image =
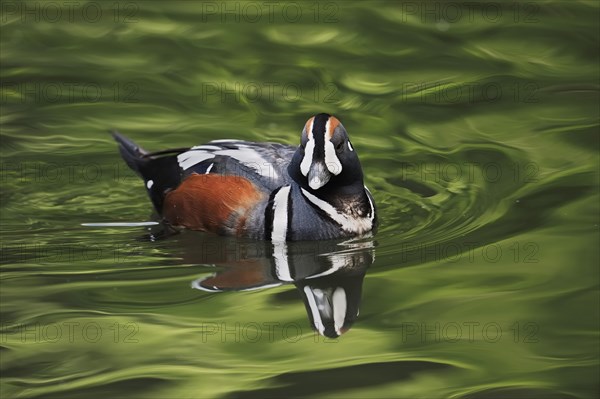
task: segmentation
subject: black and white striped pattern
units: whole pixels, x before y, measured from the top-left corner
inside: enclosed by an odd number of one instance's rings
[[[275,242],[285,242],[288,238],[289,229],[291,220],[292,207],[292,203],[290,195],[291,186],[282,186],[271,193],[270,198],[265,210],[265,239]]]
[[[275,275],[281,281],[291,282],[294,281],[288,260],[287,245],[286,241],[289,240],[289,235],[292,211],[291,186],[283,186],[273,192],[265,210],[265,238],[270,240],[273,244],[273,255],[275,266]]]
[[[188,151],[182,153],[177,156],[177,160],[180,166],[183,170],[187,170],[202,162],[219,156],[228,157],[234,159],[243,165],[253,170],[259,175],[273,179],[279,179],[279,174],[270,165],[260,152],[247,143],[239,140],[214,140],[206,144],[193,147]]]
[[[290,186],[284,186],[279,189],[275,195],[273,201],[273,218],[271,234],[271,241],[278,242],[286,241],[289,224],[290,203],[289,204],[290,194]]]
[[[292,223],[293,211],[293,202],[291,192],[291,186],[282,186],[272,193],[265,210],[265,231],[264,235],[265,239],[275,242],[284,242],[290,240],[291,234],[294,227]],[[363,234],[373,230],[375,219],[375,210],[373,202],[367,188],[365,186],[366,196],[370,207],[369,211],[365,217],[359,217],[353,216],[340,212],[333,205],[309,192],[303,188],[300,188],[303,198],[307,200],[310,204],[341,228],[344,232],[354,234]]]
[[[339,175],[342,171],[342,165],[336,153],[336,150],[332,140],[335,128],[339,125],[339,121],[333,117],[322,114],[314,117],[307,123],[306,128],[307,141],[304,150],[304,155],[300,164],[300,171],[303,176],[307,177],[309,186],[314,190],[321,188],[329,181],[332,175]]]
[[[331,294],[319,288],[311,287],[308,285],[304,287],[304,291],[311,314],[314,327],[318,330],[321,335],[324,335],[326,326],[332,320],[335,333],[339,336],[343,333],[342,329],[345,322],[347,310],[347,301],[345,289],[341,287],[336,287]]]
[[[366,217],[355,217],[339,212],[334,206],[312,194],[303,188],[301,190],[303,197],[307,199],[313,206],[320,210],[336,223],[346,232],[356,234],[362,234],[372,230],[374,226],[375,214],[374,205],[369,194],[366,195],[369,202],[370,210]],[[368,191],[365,186],[365,190]]]

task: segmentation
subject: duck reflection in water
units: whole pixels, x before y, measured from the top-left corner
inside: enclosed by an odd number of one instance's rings
[[[369,238],[356,239],[344,241],[329,241],[274,243],[251,241],[206,235],[200,244],[196,234],[187,246],[184,261],[192,263],[209,263],[221,268],[214,273],[191,282],[193,288],[209,292],[246,291],[265,289],[286,284],[294,284],[301,295],[312,327],[322,335],[331,338],[337,338],[348,330],[356,320],[358,316],[364,277],[368,268],[375,261],[374,242]]]

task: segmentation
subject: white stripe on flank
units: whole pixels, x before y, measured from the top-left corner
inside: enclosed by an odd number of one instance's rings
[[[311,312],[313,319],[313,324],[317,329],[322,336],[324,333],[324,326],[319,312],[318,307],[314,298],[314,295],[309,286],[305,286],[304,289]]]
[[[369,197],[369,201],[371,208],[371,214],[367,217],[350,217],[337,211],[332,205],[327,202],[320,199],[302,188],[301,190],[304,197],[327,214],[330,218],[339,224],[345,231],[353,233],[360,234],[370,231],[373,227],[374,211],[374,207]]]
[[[274,198],[273,205],[273,225],[271,235],[271,241],[286,241],[288,218],[288,200],[290,192],[290,186],[283,186],[277,193]]]

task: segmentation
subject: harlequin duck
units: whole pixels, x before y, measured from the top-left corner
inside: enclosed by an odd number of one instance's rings
[[[157,211],[168,225],[228,235],[270,240],[274,242],[286,241],[331,239],[357,236],[374,231],[378,225],[375,203],[369,190],[364,186],[362,169],[357,155],[343,126],[336,117],[326,114],[318,114],[307,121],[303,129],[300,147],[295,147],[273,143],[258,143],[236,140],[216,140],[190,148],[181,148],[150,153],[117,132],[112,133],[128,166],[143,178],[149,195]]]

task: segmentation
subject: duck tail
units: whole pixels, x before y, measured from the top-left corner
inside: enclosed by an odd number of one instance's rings
[[[171,190],[177,187],[181,181],[181,170],[177,159],[177,155],[188,150],[188,148],[181,148],[170,150],[151,153],[145,150],[129,139],[115,130],[112,134],[119,147],[120,154],[129,167],[144,180],[145,186],[149,196],[159,214],[162,213],[163,202],[166,194]]]
[[[116,131],[112,131],[112,136],[119,145],[119,151],[122,157],[130,168],[143,178],[142,170],[149,160],[144,158],[148,153],[148,152],[123,135]]]

